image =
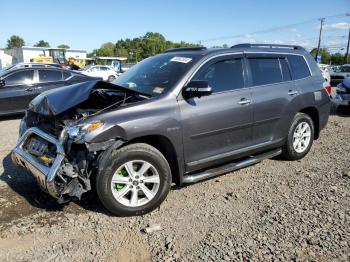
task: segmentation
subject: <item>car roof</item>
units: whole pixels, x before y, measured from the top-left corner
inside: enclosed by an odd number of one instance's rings
[[[14,73],[14,72],[18,72],[28,70],[58,70],[64,72],[68,72],[84,76],[86,75],[80,73],[76,71],[65,69],[64,68],[48,67],[42,66],[44,67],[32,67],[18,68],[0,73],[0,76],[3,76]]]

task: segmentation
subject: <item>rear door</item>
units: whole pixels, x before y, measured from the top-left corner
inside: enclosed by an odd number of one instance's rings
[[[41,93],[45,91],[64,86],[65,82],[63,79],[63,74],[62,70],[52,69],[38,69],[38,82],[37,89],[38,93]]]
[[[211,95],[199,98],[192,98],[184,100],[179,100],[179,104],[182,117],[184,151],[187,171],[191,171],[199,169],[224,162],[233,157],[233,151],[251,145],[252,131],[252,124],[253,118],[251,100],[251,93],[249,89],[245,87],[244,66],[242,55],[228,55],[228,56],[217,58],[210,61],[203,65],[191,80],[207,80],[214,91]]]
[[[293,99],[297,96],[298,92],[297,87],[292,79],[288,62],[285,56],[276,54],[247,54],[247,63],[249,70],[249,82],[252,89],[253,108],[254,114],[253,139],[256,145],[282,139],[285,134],[285,126],[283,123],[288,122],[291,114],[289,111],[290,105]]]
[[[6,86],[0,87],[0,114],[3,114],[24,111],[27,107],[29,103],[36,95],[36,83],[33,69],[23,69],[10,73],[3,77]]]

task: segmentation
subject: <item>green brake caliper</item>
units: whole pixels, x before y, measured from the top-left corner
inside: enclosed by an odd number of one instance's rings
[[[128,175],[125,169],[120,169],[122,170],[119,170],[117,175],[120,176],[127,177]],[[126,186],[125,184],[116,183],[115,186],[115,188],[117,191],[120,190]]]

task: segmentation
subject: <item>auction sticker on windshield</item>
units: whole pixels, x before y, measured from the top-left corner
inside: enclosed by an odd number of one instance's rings
[[[193,58],[181,57],[174,57],[169,61],[184,63],[189,63],[192,59]]]

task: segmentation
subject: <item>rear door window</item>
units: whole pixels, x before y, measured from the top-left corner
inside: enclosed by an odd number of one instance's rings
[[[50,82],[61,81],[62,79],[62,71],[54,70],[39,70],[39,82],[43,83],[44,82]]]
[[[244,88],[243,68],[242,63],[242,58],[233,58],[235,59],[230,59],[219,61],[215,63],[208,66],[204,66],[196,75],[192,80],[203,80],[208,81],[209,85],[213,89],[213,93],[228,91],[236,89]]]
[[[6,86],[20,85],[31,84],[33,83],[34,70],[25,70],[23,71],[17,72],[5,77],[5,82]]]
[[[251,70],[252,84],[254,86],[256,86],[276,83],[281,82],[282,82],[283,79],[281,70],[279,60],[278,58],[248,58],[249,65]]]
[[[294,79],[300,79],[308,77],[311,75],[307,64],[303,56],[297,55],[288,55],[287,57],[292,73],[293,80]]]
[[[290,70],[286,59],[285,58],[281,58],[279,59],[282,72],[282,75],[283,81],[290,81],[292,79]]]

